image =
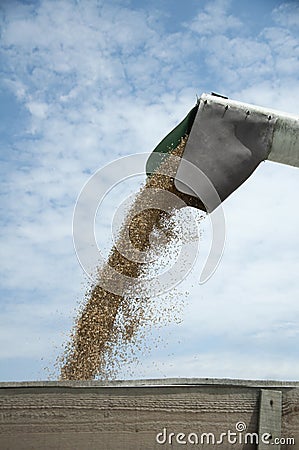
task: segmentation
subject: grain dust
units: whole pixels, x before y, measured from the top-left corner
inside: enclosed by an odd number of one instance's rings
[[[134,261],[130,256],[130,246],[128,249],[127,234],[128,229],[131,242],[134,248],[149,255],[152,251],[151,242],[156,239],[155,251],[166,251],[166,255],[171,247],[170,243],[179,238],[175,228],[174,211],[168,212],[155,208],[146,209],[149,199],[148,193],[150,188],[165,190],[178,196],[190,206],[196,206],[197,200],[184,194],[179,193],[174,186],[173,177],[177,169],[179,158],[174,161],[166,158],[163,164],[163,172],[171,175],[163,175],[157,172],[148,177],[144,185],[136,196],[134,207],[138,207],[141,212],[135,216],[130,210],[118,235],[117,245],[112,248],[105,266],[98,269],[97,279],[106,281],[109,276],[109,266],[132,280],[132,286],[125,286],[123,295],[119,295],[102,288],[100,282],[90,287],[87,292],[84,305],[76,321],[68,343],[60,360],[60,380],[90,380],[96,378],[105,379],[114,377],[120,365],[126,365],[130,353],[134,357],[132,346],[139,350],[143,338],[141,330],[145,324],[159,322],[161,318],[160,309],[156,309],[151,300],[151,292],[139,291],[135,281],[143,277],[151,263]],[[185,148],[187,137],[172,151],[173,156],[181,157]],[[175,300],[172,310],[165,315],[171,320],[175,315]]]

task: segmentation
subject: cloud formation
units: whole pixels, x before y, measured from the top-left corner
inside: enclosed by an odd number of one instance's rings
[[[151,150],[187,112],[201,92],[215,90],[239,100],[298,113],[299,96],[298,83],[299,64],[298,7],[296,2],[276,2],[267,6],[267,17],[257,32],[250,20],[250,5],[241,10],[236,1],[220,0],[201,2],[188,22],[177,17],[174,29],[168,29],[164,23],[168,12],[147,5],[137,8],[129,3],[63,0],[51,2],[43,0],[37,3],[5,2],[1,4],[2,29],[1,42],[1,95],[10,93],[3,114],[11,107],[7,130],[1,146],[2,167],[1,174],[2,256],[1,260],[2,310],[2,361],[10,360],[13,368],[17,357],[38,358],[41,353],[49,355],[49,335],[57,344],[63,340],[61,333],[69,329],[76,299],[84,297],[83,277],[74,255],[71,232],[72,213],[77,195],[91,173],[104,164],[122,155]],[[276,367],[275,360],[288,349],[291,354],[295,347],[298,287],[295,275],[298,271],[298,214],[295,207],[298,184],[298,170],[266,163],[225,204],[228,226],[228,242],[221,268],[204,288],[197,285],[196,274],[185,283],[194,285],[190,294],[190,307],[182,333],[190,337],[192,343],[179,348],[187,361],[195,353],[198,339],[207,344],[206,353],[211,349],[209,376],[243,376],[244,372],[233,370],[240,358],[240,349],[232,342],[246,343],[246,348],[264,347],[279,334],[283,350],[269,349],[274,364],[251,375],[285,377],[288,371]],[[221,339],[227,343],[232,363],[221,371],[214,352]],[[5,377],[13,379],[15,374],[6,372]],[[167,374],[180,374],[174,369]],[[289,359],[287,368],[293,367]]]

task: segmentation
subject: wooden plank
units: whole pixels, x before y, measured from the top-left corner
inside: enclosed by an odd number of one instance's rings
[[[188,386],[192,385],[199,386],[225,386],[250,387],[262,389],[283,388],[299,388],[299,381],[259,380],[233,379],[219,378],[181,378],[144,379],[130,380],[122,380],[104,381],[100,380],[82,381],[44,381],[4,382],[0,382],[0,389],[9,388],[19,388],[28,387],[32,388],[36,387],[38,388],[42,387],[51,388],[55,387],[60,388],[68,387],[77,388],[105,387],[109,388],[114,387],[128,387],[171,386]]]
[[[106,382],[97,381],[87,382],[37,382],[0,384],[0,450],[81,450],[87,448],[91,450],[147,450],[166,448],[178,449],[183,447],[204,450],[212,447],[241,450],[256,450],[257,446],[254,441],[243,441],[246,434],[257,435],[262,424],[259,420],[260,405],[267,405],[265,392],[261,403],[261,388],[267,392],[274,402],[277,391],[283,394],[282,423],[282,438],[295,438],[298,446],[299,438],[299,389],[297,381],[288,383],[269,381],[197,379],[163,379],[161,380],[137,380]],[[204,442],[197,445],[179,444],[176,439],[187,440],[193,432],[200,438],[203,433],[212,433],[218,441],[221,433],[229,432],[237,434],[239,442],[235,444],[228,442],[228,434],[223,440],[223,444],[207,444],[207,435]],[[287,450],[298,448],[290,441],[281,447]],[[270,410],[263,406],[264,415],[269,416]],[[267,448],[276,448],[273,444]],[[166,440],[165,444],[157,442]]]
[[[0,390],[0,450],[27,450],[31,449],[56,450],[81,450],[87,448],[91,450],[147,450],[160,449],[164,447],[176,449],[182,448],[182,444],[176,443],[179,433],[183,433],[187,440],[192,432],[198,436],[199,442],[195,447],[202,450],[216,445],[207,444],[208,435],[204,435],[202,445],[199,441],[204,433],[212,433],[218,441],[220,434],[231,430],[236,433],[236,424],[241,421],[247,424],[247,432],[256,432],[258,423],[259,390],[254,388],[222,386],[183,386],[137,387],[88,388],[55,387],[29,388],[7,388]],[[257,446],[237,444],[233,446],[236,450],[253,450]],[[158,433],[166,434],[166,442],[164,446],[156,441]],[[224,439],[223,448],[231,448]]]
[[[280,443],[276,443],[276,439],[280,440],[281,436],[282,407],[282,392],[275,390],[268,390],[262,389],[261,392],[260,406],[259,427],[259,441],[258,450],[265,450],[269,449],[269,445],[271,445],[271,448],[278,450],[281,448]]]
[[[299,448],[299,389],[290,388],[283,391],[282,419],[282,436],[284,439],[285,444],[281,447],[285,450],[294,450]]]

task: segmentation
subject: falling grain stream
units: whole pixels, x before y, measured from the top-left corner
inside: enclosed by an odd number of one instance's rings
[[[143,301],[131,292],[125,292],[121,296],[102,288],[101,283],[97,283],[87,292],[85,305],[77,319],[62,358],[60,379],[65,380],[90,380],[96,377],[103,378],[110,377],[106,367],[110,364],[111,349],[121,340],[125,343],[129,343],[138,329],[144,315],[144,302],[152,293],[147,292]],[[147,194],[148,188],[161,189],[173,193],[190,205],[194,204],[197,199],[179,193],[174,186],[173,178],[180,158],[175,158],[175,165],[167,159],[163,163],[163,175],[157,171],[147,178],[144,186],[137,195],[134,204],[138,206],[140,213],[134,216],[129,210],[118,236],[118,241],[124,249],[126,245],[125,231],[128,226],[131,243],[138,251],[147,252],[150,248],[150,236],[154,229],[163,231],[168,236],[168,241],[175,238],[174,233],[164,223],[171,223],[166,219],[170,216],[161,209],[146,209],[148,198]],[[98,269],[98,280],[104,279],[107,275],[107,264],[119,273],[131,278],[135,283],[146,266],[146,262],[137,262],[119,252],[119,245],[112,247],[105,266]],[[172,152],[173,156],[181,157],[187,140],[187,136]],[[121,314],[123,320],[117,320]],[[164,174],[170,172],[171,177]],[[165,240],[160,244],[165,246]]]

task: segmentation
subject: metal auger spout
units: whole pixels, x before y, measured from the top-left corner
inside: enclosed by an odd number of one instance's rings
[[[292,166],[299,167],[299,116],[236,101],[214,94],[202,94],[196,105],[188,114],[182,122],[163,139],[154,151],[167,156],[178,143],[183,136],[188,135],[186,146],[174,180],[174,184],[180,193],[195,197],[201,188],[201,178],[192,174],[189,169],[191,163],[208,178],[216,190],[222,202],[233,192],[249,177],[262,161],[268,160]],[[156,167],[152,167],[152,161],[158,161],[150,157],[147,162],[147,174],[151,173]],[[211,212],[217,205],[211,208],[198,207]]]

